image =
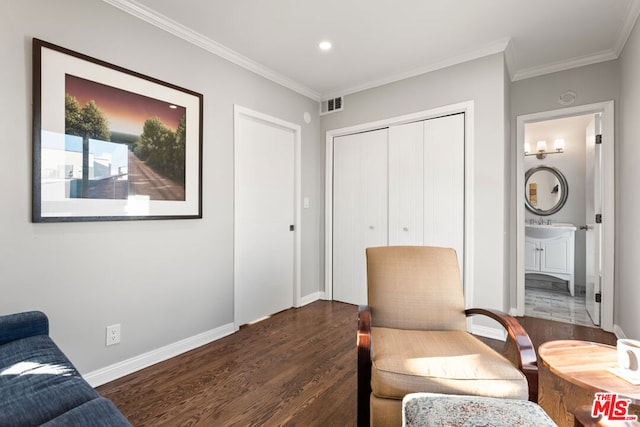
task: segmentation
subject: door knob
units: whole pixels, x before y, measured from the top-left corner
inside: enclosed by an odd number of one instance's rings
[[[403,231],[407,232],[408,230],[409,232],[409,228],[407,227],[403,227]]]
[[[580,226],[579,229],[582,230],[589,230],[589,226],[587,225],[582,225],[584,226]]]

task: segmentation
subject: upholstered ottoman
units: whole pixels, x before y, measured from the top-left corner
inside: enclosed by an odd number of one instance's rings
[[[556,425],[540,406],[530,401],[514,399],[505,399],[477,396],[437,394],[431,393],[413,393],[405,396],[402,403],[403,411],[403,426],[410,427],[504,427],[526,426],[531,427],[550,427]]]

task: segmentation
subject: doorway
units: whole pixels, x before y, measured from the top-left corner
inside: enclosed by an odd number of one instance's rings
[[[517,314],[547,318],[579,324],[597,325],[608,331],[613,330],[613,242],[614,236],[613,101],[517,117],[517,185],[516,190],[517,212]],[[561,179],[548,191],[536,187],[542,183],[531,179],[543,168],[552,172]],[[546,193],[553,193],[557,200],[565,199],[547,210],[540,206]],[[536,156],[538,141],[546,141],[548,155]],[[553,149],[555,138],[564,140],[557,143],[558,150]],[[551,268],[544,269],[545,260],[552,263]],[[596,145],[596,138],[603,143]]]
[[[300,293],[300,234],[297,228],[300,224],[300,211],[298,207],[300,182],[300,126],[241,107],[234,106],[234,178],[235,198],[234,221],[234,322],[236,327],[259,320],[298,304]]]

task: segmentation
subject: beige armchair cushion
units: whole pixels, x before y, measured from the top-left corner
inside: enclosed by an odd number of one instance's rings
[[[463,394],[507,398],[528,399],[528,384],[525,376],[505,358],[465,331],[422,331],[394,329],[375,327],[372,330],[372,372],[371,383],[373,395],[380,398],[401,399],[408,393],[427,391],[432,393]]]
[[[456,253],[452,248],[404,246],[367,248],[368,303],[372,314],[372,326],[406,329],[439,330],[466,330],[466,321],[463,292]]]

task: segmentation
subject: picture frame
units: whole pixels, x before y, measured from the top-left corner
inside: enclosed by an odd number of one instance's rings
[[[34,38],[32,42],[33,52],[33,137],[32,222],[48,222],[143,220],[202,218],[202,173],[203,95],[59,46]]]

